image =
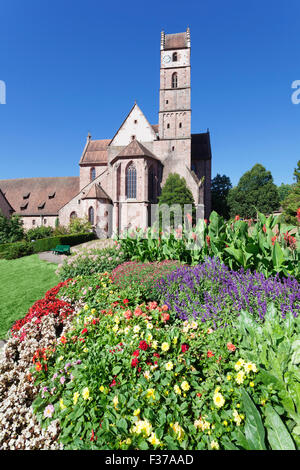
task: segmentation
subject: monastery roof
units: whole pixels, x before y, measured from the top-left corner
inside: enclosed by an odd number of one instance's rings
[[[33,216],[46,215],[58,215],[59,209],[73,198],[79,191],[79,177],[39,177],[34,178],[27,178],[4,180],[0,180],[0,187],[6,198],[17,214],[24,216],[35,215]]]
[[[118,159],[120,158],[145,157],[147,157],[159,160],[154,154],[136,139],[133,139],[127,146],[123,148],[120,152],[111,162],[112,163]]]
[[[82,198],[83,199],[101,199],[112,200],[99,184],[95,183],[90,189],[87,194],[87,195]]]
[[[80,164],[107,164],[108,161],[107,148],[112,139],[103,139],[101,140],[89,140],[86,146],[80,161]]]
[[[0,187],[0,198],[5,201],[5,205],[6,203],[9,208],[10,212],[14,212],[14,209],[9,202],[5,196],[5,195],[1,189]]]

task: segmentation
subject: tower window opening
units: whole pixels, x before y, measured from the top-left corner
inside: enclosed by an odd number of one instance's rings
[[[176,62],[177,60],[177,52],[174,52],[172,58],[173,62]]]
[[[136,170],[135,166],[132,164],[127,168],[126,175],[126,194],[127,198],[136,198],[136,185],[137,187],[136,178]]]
[[[168,104],[168,100],[166,100],[166,104]]]
[[[96,177],[96,171],[94,167],[92,167],[90,171],[90,181],[92,182]]]
[[[172,75],[172,88],[177,88],[178,84],[178,77],[177,72],[174,72]]]
[[[170,124],[168,122],[167,126],[168,130],[170,128]]]
[[[182,128],[182,123],[180,121],[179,126],[179,128]]]

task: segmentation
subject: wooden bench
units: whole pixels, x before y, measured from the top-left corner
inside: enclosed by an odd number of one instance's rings
[[[70,245],[57,245],[56,247],[50,250],[51,251],[56,254],[70,254]]]

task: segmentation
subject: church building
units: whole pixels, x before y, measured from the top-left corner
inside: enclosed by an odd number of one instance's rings
[[[177,173],[184,178],[193,195],[200,216],[207,218],[210,213],[211,159],[210,132],[191,134],[191,47],[189,27],[185,32],[173,34],[161,33],[160,52],[160,79],[158,124],[151,124],[137,103],[134,103],[123,123],[111,138],[96,140],[88,135],[79,163],[80,171],[79,177],[51,178],[29,178],[14,180],[0,180],[0,188],[8,201],[17,213],[21,215],[26,229],[41,224],[54,226],[58,217],[60,225],[67,226],[73,217],[87,217],[100,237],[109,236],[130,227],[146,228],[150,222],[151,204],[156,204],[169,173]]]

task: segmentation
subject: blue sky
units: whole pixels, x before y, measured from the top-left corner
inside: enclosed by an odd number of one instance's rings
[[[276,184],[293,182],[293,171],[300,156],[300,105],[291,104],[292,82],[300,78],[299,55],[299,1],[240,0],[196,1],[122,1],[104,2],[96,0],[0,0],[0,80],[5,81],[7,94],[5,105],[0,104],[0,179],[39,176],[70,176],[79,174],[78,163],[89,131],[97,139],[112,137],[136,100],[151,123],[158,123],[160,40],[161,29],[168,33],[185,31],[188,25],[191,31],[192,65],[192,132],[197,133],[210,129],[213,158],[212,175],[227,174],[236,185],[241,175],[258,162],[271,171]]]

